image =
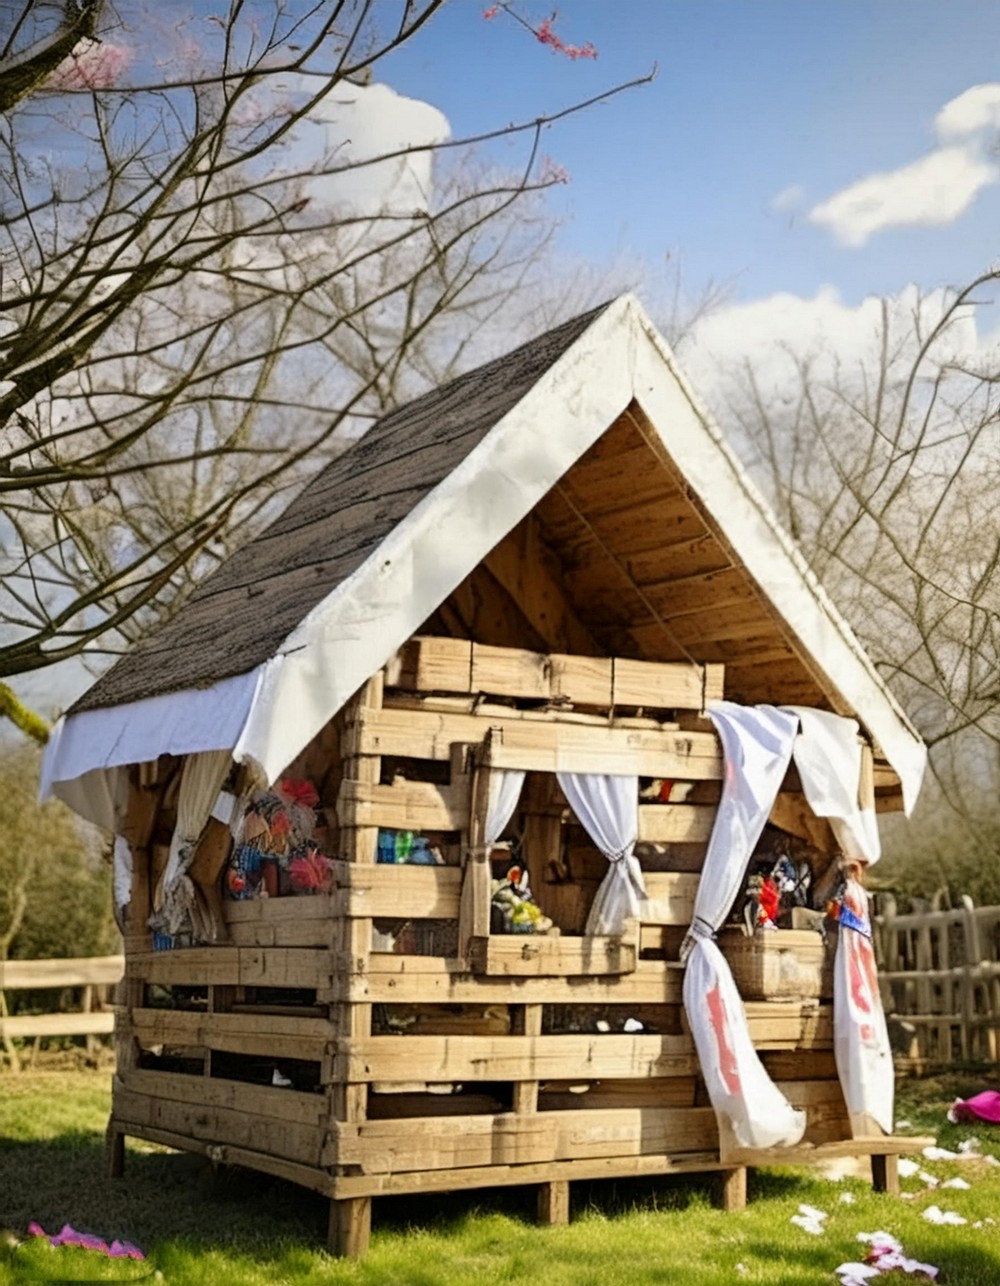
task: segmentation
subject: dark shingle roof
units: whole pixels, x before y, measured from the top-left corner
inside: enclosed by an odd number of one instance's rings
[[[283,640],[321,600],[353,573],[419,501],[448,476],[608,306],[603,305],[384,416],[358,442],[319,473],[273,524],[232,556],[194,592],[178,613],[121,659],[76,702],[70,713],[118,705],[188,688],[201,687],[249,671],[276,654]]]

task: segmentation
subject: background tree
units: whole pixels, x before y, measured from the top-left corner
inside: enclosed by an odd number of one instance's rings
[[[996,501],[1000,479],[1000,387],[993,354],[980,346],[976,312],[993,299],[1000,274],[990,271],[959,291],[922,295],[916,290],[882,306],[866,352],[854,366],[827,352],[787,354],[787,368],[767,386],[749,366],[732,374],[725,398],[725,413],[742,433],[744,449],[776,510],[929,743],[931,774],[916,825],[897,837],[894,877],[914,891],[944,885],[987,901],[1000,901],[1000,820],[995,809],[1000,777],[1000,516]]]
[[[441,114],[367,82],[380,61],[424,30],[444,0],[241,0],[181,19],[138,0],[25,0],[1,8],[0,71],[7,113],[0,127],[0,579],[0,678],[30,672],[83,651],[112,651],[285,503],[307,476],[390,405],[471,359],[470,337],[494,320],[537,260],[547,232],[537,204],[515,219],[514,211],[563,176],[537,153],[545,118],[469,141],[451,140]],[[513,173],[469,157],[469,148],[507,134],[524,134],[523,165]]]

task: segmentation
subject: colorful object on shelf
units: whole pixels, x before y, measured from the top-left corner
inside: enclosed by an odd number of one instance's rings
[[[314,848],[308,848],[303,852],[291,858],[289,864],[289,876],[293,890],[300,893],[328,893],[333,885],[333,869],[331,860]]]
[[[115,1239],[110,1243],[95,1235],[77,1231],[70,1224],[65,1224],[58,1234],[47,1234],[39,1224],[33,1221],[28,1224],[28,1232],[30,1236],[44,1238],[54,1247],[69,1246],[96,1251],[112,1258],[125,1258],[141,1261],[146,1259],[145,1253],[131,1242]]]
[[[386,828],[379,828],[376,845],[376,862],[382,864],[391,864],[442,865],[443,859],[438,849],[431,847],[429,841],[426,837],[413,832]]]
[[[233,901],[330,891],[333,884],[333,868],[329,858],[322,853],[314,837],[317,825],[315,807],[320,802],[315,786],[306,779],[283,779],[276,787],[256,792],[245,809],[237,842],[230,856],[223,880],[224,895]]]
[[[527,870],[515,862],[510,865],[504,877],[492,881],[491,920],[491,932],[502,934],[546,934],[553,928],[553,921],[544,914],[535,902],[529,888]]]

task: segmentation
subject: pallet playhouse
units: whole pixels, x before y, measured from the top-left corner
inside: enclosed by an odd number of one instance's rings
[[[280,1176],[331,1198],[330,1249],[363,1254],[375,1196],[516,1184],[538,1185],[540,1219],[566,1221],[572,1179],[720,1171],[725,1208],[744,1204],[747,1166],[870,1154],[876,1187],[894,1189],[896,1155],[921,1141],[894,1138],[887,1123],[861,1099],[847,1106],[834,1049],[830,939],[812,927],[718,934],[743,995],[725,1007],[717,981],[699,996],[693,962],[730,907],[706,913],[700,873],[720,829],[738,771],[707,711],[795,705],[840,715],[858,759],[851,808],[863,815],[913,804],[923,766],[923,746],[855,640],[755,491],[634,299],[625,296],[390,414],[317,476],[283,516],[209,578],[174,618],[100,679],[59,724],[45,762],[45,787],[115,833],[116,894],[124,922],[126,973],[120,997],[109,1160],[119,1174],[128,1134]],[[834,892],[850,841],[843,818],[816,816],[802,771],[784,755],[751,842],[793,858],[819,903]],[[741,1095],[724,1022],[744,1023],[769,1089],[799,1121],[800,1141],[760,1147],[734,1124],[725,1094]],[[614,818],[586,790],[614,778]],[[702,1039],[722,1013],[712,1075]],[[740,903],[749,850],[737,861]],[[817,924],[806,905],[794,923]]]

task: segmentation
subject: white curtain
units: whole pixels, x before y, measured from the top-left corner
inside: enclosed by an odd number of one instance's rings
[[[197,752],[187,757],[182,772],[178,795],[177,819],[170,846],[170,853],[156,900],[157,909],[164,905],[173,932],[177,929],[193,896],[189,881],[183,878],[194,854],[194,850],[209,818],[232,762],[230,750]]]
[[[744,1009],[728,964],[714,941],[715,932],[725,919],[742,886],[750,856],[766,822],[791,759],[799,719],[772,706],[744,707],[728,702],[716,702],[707,709],[722,743],[725,767],[723,790],[695,900],[694,919],[680,953],[686,964],[683,998],[710,1099],[720,1123],[720,1149],[725,1152],[731,1138],[740,1147],[792,1146],[801,1139],[806,1123],[805,1113],[794,1109],[770,1078],[753,1047]]]
[[[497,841],[513,815],[524,783],[525,772],[520,770],[489,769],[487,811],[484,821],[483,843],[487,848]]]
[[[594,898],[585,929],[587,935],[621,935],[628,919],[638,917],[647,895],[639,863],[633,853],[638,834],[638,777],[558,772],[556,777],[572,809],[592,840],[609,862],[609,869]]]
[[[711,938],[727,916],[742,886],[750,856],[767,820],[791,758],[799,718],[772,706],[745,707],[729,702],[713,702],[707,710],[722,743],[725,768],[723,788],[695,901],[693,922],[680,953],[683,962],[698,938]]]
[[[879,991],[871,933],[867,894],[858,882],[848,879],[844,899],[847,914],[841,917],[834,969],[834,1046],[836,1065],[855,1136],[868,1130],[864,1117],[870,1117],[888,1134],[893,1129],[894,1077],[892,1055]]]
[[[855,720],[825,711],[801,707],[784,707],[800,720],[801,732],[795,743],[794,758],[808,804],[817,817],[829,818],[839,844],[848,858],[873,863],[880,857],[881,849],[874,808],[860,808],[859,789],[862,761],[862,748],[858,739],[859,727]]]
[[[726,1152],[723,1130],[728,1125],[736,1145],[748,1148],[793,1146],[800,1141],[806,1125],[805,1113],[792,1108],[765,1070],[753,1046],[740,997],[725,958],[713,940],[700,940],[688,961],[684,981],[683,996],[709,1098],[720,1122],[721,1151]]]

